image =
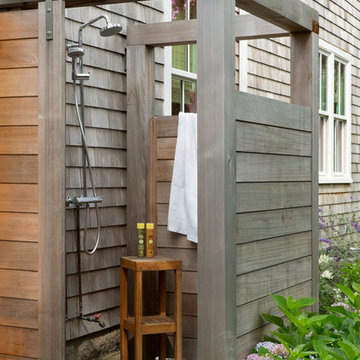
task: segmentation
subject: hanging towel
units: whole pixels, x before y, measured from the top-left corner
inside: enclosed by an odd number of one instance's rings
[[[197,114],[191,113],[179,113],[178,131],[172,181],[170,195],[168,219],[168,230],[182,234],[187,235],[187,239],[197,243]]]

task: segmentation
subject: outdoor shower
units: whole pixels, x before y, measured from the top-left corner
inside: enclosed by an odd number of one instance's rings
[[[70,42],[66,44],[67,54],[72,60],[72,76],[76,114],[80,130],[82,141],[82,160],[83,194],[72,198],[67,195],[66,204],[67,208],[74,208],[76,212],[77,243],[78,263],[79,308],[80,312],[79,319],[97,322],[102,327],[106,326],[100,319],[100,314],[93,316],[84,316],[82,309],[82,295],[81,272],[80,241],[80,208],[85,209],[83,244],[84,251],[89,255],[93,255],[97,250],[100,240],[100,236],[101,230],[99,205],[102,201],[103,197],[97,196],[90,159],[85,131],[85,116],[84,93],[84,81],[90,79],[90,74],[83,72],[83,58],[84,54],[82,32],[84,28],[104,18],[106,23],[105,27],[101,28],[99,32],[102,37],[106,37],[118,34],[122,30],[122,26],[118,24],[111,24],[107,15],[101,15],[81,25],[78,31],[78,43],[72,43]],[[90,251],[87,247],[87,238],[88,224],[90,209],[90,204],[95,204],[97,230],[95,244]],[[92,196],[88,196],[87,187],[87,168],[89,175],[90,183],[92,191]],[[80,91],[80,106],[77,96],[77,85],[79,85]]]

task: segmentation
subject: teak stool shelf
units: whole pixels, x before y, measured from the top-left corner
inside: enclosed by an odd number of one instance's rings
[[[122,257],[120,263],[121,314],[120,322],[121,344],[121,360],[128,360],[128,343],[127,332],[130,331],[135,334],[135,360],[143,360],[143,335],[154,334],[161,334],[160,355],[160,360],[165,360],[166,356],[166,333],[175,333],[175,360],[182,360],[182,265],[181,261],[158,256],[151,258],[130,256],[128,257]],[[143,305],[142,286],[142,279],[143,271],[159,271],[160,314],[149,316],[143,316],[142,309]],[[175,275],[175,286],[174,317],[167,316],[166,309],[166,271],[174,271]],[[128,317],[128,288],[127,269],[134,271],[134,317]]]

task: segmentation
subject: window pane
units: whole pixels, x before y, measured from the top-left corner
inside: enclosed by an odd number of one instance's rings
[[[324,157],[326,152],[325,147],[326,142],[325,141],[326,117],[320,117],[319,120],[319,170],[320,172],[324,172],[325,170],[325,159]]]
[[[182,96],[181,81],[180,79],[172,78],[172,115],[178,115],[181,110],[182,112],[182,105],[181,107],[182,101]]]
[[[179,45],[177,46],[173,46],[172,49],[172,67],[181,70],[186,71],[188,70],[187,65],[187,52],[188,46],[186,45]]]
[[[341,115],[345,115],[345,65],[341,63],[340,64],[340,113]]]
[[[344,126],[344,121],[338,120],[334,120],[334,171],[337,172],[343,172],[343,146]]]
[[[194,81],[184,81],[184,111],[187,112],[196,112],[196,82]]]
[[[190,19],[195,19],[197,18],[196,7],[197,9],[196,4],[196,0],[189,0],[190,2]]]
[[[327,110],[327,61],[328,57],[323,54],[320,55],[321,73],[321,81],[320,90],[321,94],[320,99],[321,103],[320,108],[325,111]]]
[[[172,0],[172,20],[185,20],[186,18],[186,11],[187,5],[186,7],[187,0]]]
[[[197,48],[196,44],[192,44],[191,46],[190,44],[190,72],[195,73],[197,73]]]
[[[335,114],[339,114],[339,90],[340,92],[339,85],[339,62],[337,61],[335,61],[334,66],[334,112]]]

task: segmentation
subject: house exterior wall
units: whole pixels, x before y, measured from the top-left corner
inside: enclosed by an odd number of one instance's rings
[[[66,9],[66,41],[77,41],[78,28],[83,23],[101,14],[109,16],[111,22],[121,24],[123,29],[120,35],[104,38],[100,36],[98,30],[104,26],[102,22],[96,23],[83,31],[85,53],[84,60],[84,71],[90,73],[90,80],[85,82],[85,118],[87,139],[97,192],[98,196],[104,196],[104,200],[100,206],[101,230],[101,238],[99,247],[95,254],[90,256],[82,252],[81,258],[82,264],[83,310],[84,314],[102,313],[101,319],[105,322],[105,329],[119,324],[120,315],[119,310],[120,283],[119,272],[120,257],[127,254],[126,221],[127,177],[126,150],[127,121],[126,108],[126,29],[128,24],[156,22],[163,21],[163,10],[161,0],[142,3],[120,4]],[[75,210],[66,210],[67,315],[66,330],[66,339],[70,340],[102,330],[98,324],[79,320],[78,296]],[[71,61],[67,56],[66,76],[66,195],[77,196],[82,195],[81,136],[76,117],[73,87],[71,76]],[[163,49],[156,49],[155,80],[156,113],[160,115],[163,99]],[[96,235],[96,217],[93,208],[90,212],[91,229],[88,233],[88,247],[92,248]],[[89,194],[91,194],[89,178],[88,180]],[[81,220],[83,225],[83,213]],[[77,95],[79,99],[79,88]]]
[[[319,38],[349,54],[352,58],[351,73],[351,110],[352,118],[351,137],[352,141],[351,156],[352,183],[324,184],[320,181],[319,192],[319,205],[322,209],[324,215],[337,214],[338,218],[342,217],[347,218],[358,217],[359,203],[360,197],[358,192],[360,187],[359,162],[360,141],[359,134],[359,88],[360,84],[359,73],[359,47],[358,43],[359,29],[360,1],[349,2],[345,1],[339,2],[335,1],[307,0],[303,2],[312,7],[319,12],[320,33]],[[286,38],[281,39],[257,40],[249,41],[248,52],[249,56],[248,65],[248,92],[288,102],[290,98],[290,39]],[[340,234],[345,231],[344,221],[338,220]]]

